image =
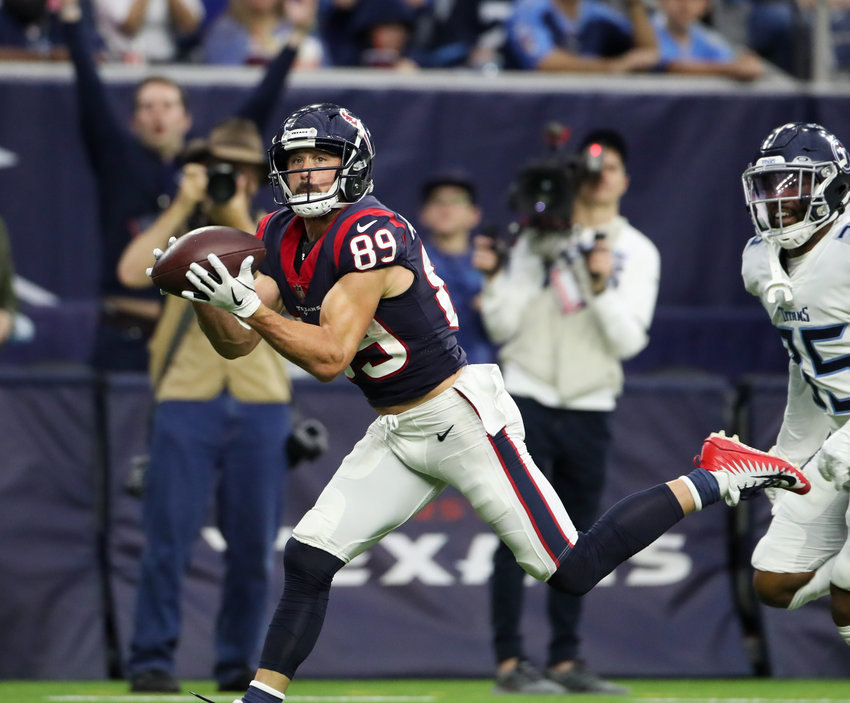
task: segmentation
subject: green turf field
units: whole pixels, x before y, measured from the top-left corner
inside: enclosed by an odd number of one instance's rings
[[[827,703],[850,700],[850,680],[748,679],[720,680],[641,680],[619,680],[631,688],[632,695],[627,697],[568,696],[573,700],[591,703],[638,701],[644,703]],[[551,700],[565,696],[494,696],[490,694],[491,680],[404,680],[396,681],[296,681],[291,685],[287,701],[319,703],[481,703]],[[120,681],[72,682],[0,681],[0,703],[109,703],[128,702],[143,703],[148,701],[194,703],[198,700],[188,693],[191,689],[219,703],[231,703],[235,696],[217,693],[210,681],[182,682],[184,693],[164,695],[128,694],[127,683]]]

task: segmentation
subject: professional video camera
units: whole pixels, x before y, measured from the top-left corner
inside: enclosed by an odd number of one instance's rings
[[[528,226],[543,231],[566,229],[570,227],[574,203],[580,184],[599,180],[602,170],[602,147],[598,144],[591,144],[579,154],[566,154],[563,147],[569,137],[569,130],[557,122],[550,122],[545,127],[544,136],[548,151],[547,157],[529,162],[518,172],[509,190],[509,205],[521,218],[520,226]]]

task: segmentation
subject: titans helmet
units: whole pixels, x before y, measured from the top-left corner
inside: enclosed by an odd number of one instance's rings
[[[345,108],[329,103],[319,103],[303,107],[293,113],[285,120],[273,139],[269,152],[270,178],[277,203],[288,206],[298,215],[304,217],[316,217],[358,201],[372,190],[373,182],[371,177],[374,149],[370,133],[362,121]],[[309,173],[331,169],[336,170],[336,177],[327,193],[293,193],[288,182],[288,175],[296,173]],[[317,149],[341,158],[340,166],[300,169],[289,169],[290,153],[303,149]]]
[[[850,197],[850,155],[838,139],[818,123],[787,123],[773,130],[763,141],[754,161],[745,170],[742,177],[746,201],[756,230],[766,241],[773,242],[786,249],[794,249],[806,243],[818,229],[834,221],[843,211]]]

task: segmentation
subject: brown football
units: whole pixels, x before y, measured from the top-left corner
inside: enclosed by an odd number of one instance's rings
[[[263,241],[253,235],[235,228],[222,226],[207,226],[190,231],[181,237],[155,262],[151,272],[152,282],[161,290],[179,296],[183,290],[190,290],[194,287],[186,280],[186,273],[192,263],[197,263],[209,271],[214,272],[207,258],[210,253],[215,253],[233,276],[238,275],[241,264],[247,256],[254,256],[252,270],[255,272],[266,256]]]

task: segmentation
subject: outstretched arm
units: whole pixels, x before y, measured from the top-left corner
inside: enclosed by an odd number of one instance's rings
[[[69,54],[76,74],[77,97],[80,116],[80,124],[89,158],[97,167],[114,150],[117,142],[128,136],[108,97],[106,89],[101,79],[86,39],[82,20],[82,10],[78,0],[60,0],[59,18],[64,25]]]
[[[261,81],[237,111],[236,115],[253,121],[261,132],[265,131],[268,122],[274,108],[283,91],[287,78],[302,42],[312,29],[316,17],[318,0],[285,0],[287,16],[293,26],[292,32],[286,43],[277,56],[268,63]]]

